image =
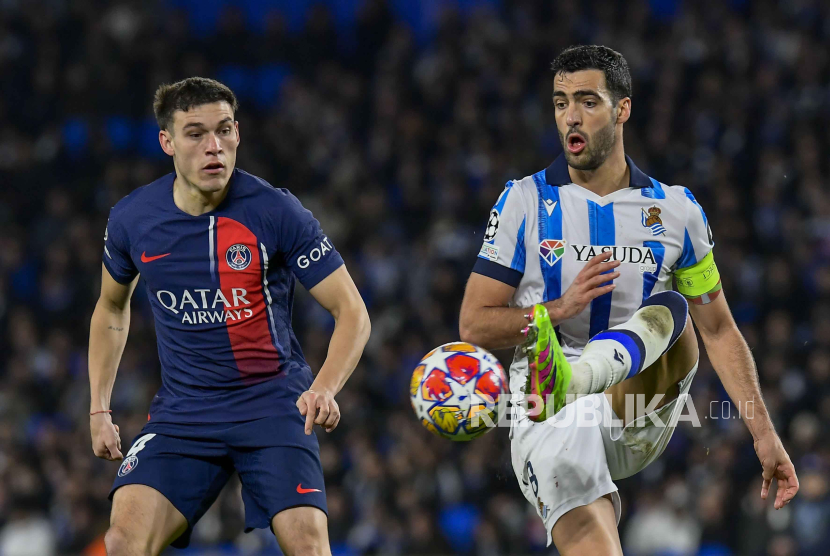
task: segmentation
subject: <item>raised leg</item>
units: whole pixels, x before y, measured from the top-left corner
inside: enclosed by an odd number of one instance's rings
[[[655,395],[664,394],[663,398],[654,408],[659,408],[677,397],[679,393],[678,383],[685,377],[698,361],[699,351],[697,339],[691,320],[688,316],[686,327],[674,345],[651,365],[639,373],[606,389],[605,394],[615,414],[627,424],[629,420],[640,417]],[[635,404],[636,395],[645,395],[645,403]],[[626,408],[626,402],[634,404],[634,408]]]

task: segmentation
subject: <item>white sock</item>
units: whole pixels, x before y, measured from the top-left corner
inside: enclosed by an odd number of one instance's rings
[[[601,392],[650,366],[667,350],[679,334],[672,311],[664,305],[648,305],[637,310],[630,320],[596,335],[586,346],[578,361],[572,364],[572,377],[567,394],[574,394],[578,397],[593,393]]]

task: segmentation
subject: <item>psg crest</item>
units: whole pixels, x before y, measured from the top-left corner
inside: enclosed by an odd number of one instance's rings
[[[236,244],[230,247],[229,247],[226,253],[226,262],[233,270],[243,270],[248,267],[252,259],[252,254],[250,250],[246,245],[240,244]]]
[[[123,461],[120,466],[118,472],[118,476],[122,477],[128,474],[137,467],[138,463],[138,458],[134,455],[128,455]]]

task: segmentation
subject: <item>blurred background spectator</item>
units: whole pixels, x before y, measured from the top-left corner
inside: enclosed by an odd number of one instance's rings
[[[624,508],[620,530],[628,555],[669,554],[791,556],[830,554],[830,189],[827,182],[830,159],[830,3],[819,0],[627,0],[325,0],[4,0],[0,2],[0,368],[0,551],[3,555],[100,554],[110,506],[106,498],[118,465],[94,458],[89,444],[86,351],[89,318],[99,291],[102,239],[109,208],[131,190],[173,170],[159,146],[150,101],[157,85],[197,74],[219,78],[241,97],[239,166],[293,192],[313,211],[345,258],[371,312],[374,332],[364,359],[338,398],[344,418],[335,433],[320,435],[334,554],[519,554],[544,551],[545,533],[534,509],[523,500],[510,467],[506,429],[464,446],[433,437],[414,419],[406,396],[410,370],[431,347],[457,339],[457,316],[464,284],[474,262],[488,213],[506,181],[547,167],[560,150],[552,115],[550,62],[561,49],[573,43],[602,43],[625,54],[634,79],[633,116],[625,128],[626,150],[649,175],[692,188],[710,218],[727,298],[757,360],[767,405],[800,474],[802,492],[780,512],[760,501],[761,473],[751,441],[704,354],[692,392],[702,427],[681,426],[662,458],[635,477],[619,482]],[[159,380],[152,317],[141,286],[111,406],[126,445],[138,433]],[[197,527],[189,554],[277,553],[268,531],[243,535],[238,482],[233,482]],[[295,326],[313,370],[322,363],[332,324],[326,313],[303,291],[296,300]]]

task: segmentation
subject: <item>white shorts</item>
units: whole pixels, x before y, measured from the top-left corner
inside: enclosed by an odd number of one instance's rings
[[[678,397],[650,414],[645,415],[622,428],[604,393],[585,396],[568,405],[552,419],[539,423],[531,422],[519,408],[514,409],[514,421],[511,430],[511,451],[513,468],[525,498],[535,507],[546,528],[548,547],[552,541],[552,528],[560,517],[574,508],[589,504],[606,494],[611,494],[618,524],[621,516],[621,506],[617,486],[612,482],[636,474],[660,456],[669,442],[689,395],[690,386],[697,369],[697,363],[679,384],[680,390]],[[648,415],[654,415],[666,426],[658,426]]]

